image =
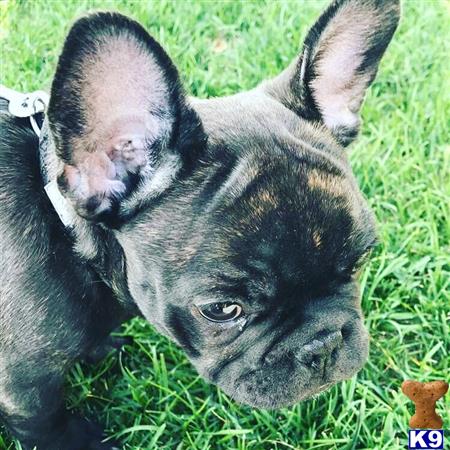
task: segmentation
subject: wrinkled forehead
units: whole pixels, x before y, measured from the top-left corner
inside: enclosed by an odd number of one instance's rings
[[[350,258],[353,251],[358,252],[366,243],[374,238],[371,218],[352,180],[347,178],[344,172],[323,161],[303,161],[286,154],[280,153],[270,158],[261,158],[257,161],[251,156],[241,158],[227,179],[216,193],[210,205],[211,223],[209,241],[212,251],[218,257],[241,266],[246,264],[257,265],[264,270],[289,274],[296,278],[301,267],[305,277],[312,275],[306,273],[316,270],[321,264],[338,265],[340,261]]]
[[[324,264],[335,265],[352,257],[352,251],[364,247],[364,241],[373,239],[373,225],[354,183],[338,166],[334,165],[325,157],[297,156],[287,149],[274,146],[258,147],[254,143],[237,157],[224,160],[215,159],[214,164],[205,164],[206,175],[196,175],[183,182],[163,201],[139,218],[137,222],[129,225],[127,235],[138,254],[147,261],[156,261],[160,267],[197,277],[203,274],[206,281],[218,278],[224,273],[238,277],[247,276],[251,278],[254,271],[294,278],[310,278],[323,270]]]
[[[324,215],[328,219],[333,212],[344,212],[356,219],[360,212],[361,206],[360,197],[354,181],[343,168],[324,155],[300,155],[289,150],[278,148],[274,145],[268,152],[265,148],[246,153],[239,157],[224,181],[218,188],[208,206],[209,212],[219,214],[222,218],[231,220],[238,230],[246,224],[246,218],[255,226],[276,219],[281,219],[297,229],[300,224],[303,228],[312,223],[317,224]],[[275,220],[274,224],[281,221]]]

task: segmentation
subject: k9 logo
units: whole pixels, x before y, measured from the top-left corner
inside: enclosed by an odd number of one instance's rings
[[[415,449],[433,449],[435,450],[444,449],[444,434],[443,430],[426,430],[414,429],[409,431],[409,436],[408,449],[412,450]]]

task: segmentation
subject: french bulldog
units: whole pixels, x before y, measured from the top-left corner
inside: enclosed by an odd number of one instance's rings
[[[100,12],[78,19],[68,34],[54,76],[40,142],[27,121],[8,114],[6,101],[2,103],[0,162],[1,235],[0,308],[0,412],[5,423],[26,449],[51,450],[111,449],[115,444],[103,440],[99,426],[65,411],[62,390],[64,375],[73,362],[92,353],[122,321],[139,314],[181,347],[199,373],[237,401],[259,408],[276,408],[297,403],[358,372],[368,356],[368,335],[363,324],[357,278],[358,266],[377,240],[373,216],[354,179],[345,149],[357,136],[361,104],[400,19],[398,0],[337,0],[330,4],[306,36],[302,52],[281,74],[251,90],[224,98],[192,99],[184,93],[176,68],[166,52],[138,23],[117,13]],[[52,201],[44,187],[53,181],[62,196],[59,205]],[[60,220],[61,210],[71,211],[70,223]]]

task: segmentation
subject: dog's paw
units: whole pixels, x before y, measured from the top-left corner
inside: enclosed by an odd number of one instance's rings
[[[89,446],[85,449],[88,450],[121,450],[122,447],[115,441],[111,441],[109,440],[105,442],[103,441],[97,441],[99,440],[91,442],[87,445]]]
[[[51,443],[46,443],[37,447],[40,449],[41,447],[47,450],[119,450],[123,447],[117,442],[107,438],[103,431],[102,427],[96,423],[77,416],[71,416],[68,421],[63,433],[51,439]]]
[[[107,356],[110,352],[120,350],[122,349],[124,345],[131,345],[133,342],[133,338],[130,336],[112,336],[110,335],[103,343],[97,346],[90,351],[82,360],[88,364],[97,364]]]
[[[111,439],[106,440],[107,438],[101,426],[94,422],[89,421],[85,419],[80,419],[82,423],[85,428],[86,432],[86,442],[83,447],[79,447],[87,450],[120,450],[121,448],[120,444],[116,441],[110,440]]]

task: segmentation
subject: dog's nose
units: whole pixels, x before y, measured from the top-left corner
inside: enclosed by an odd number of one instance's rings
[[[301,363],[311,367],[314,370],[324,374],[326,367],[333,363],[336,359],[338,351],[342,346],[343,342],[343,337],[341,331],[336,331],[324,335],[320,334],[311,341],[299,349],[295,354],[296,359],[300,361]]]

